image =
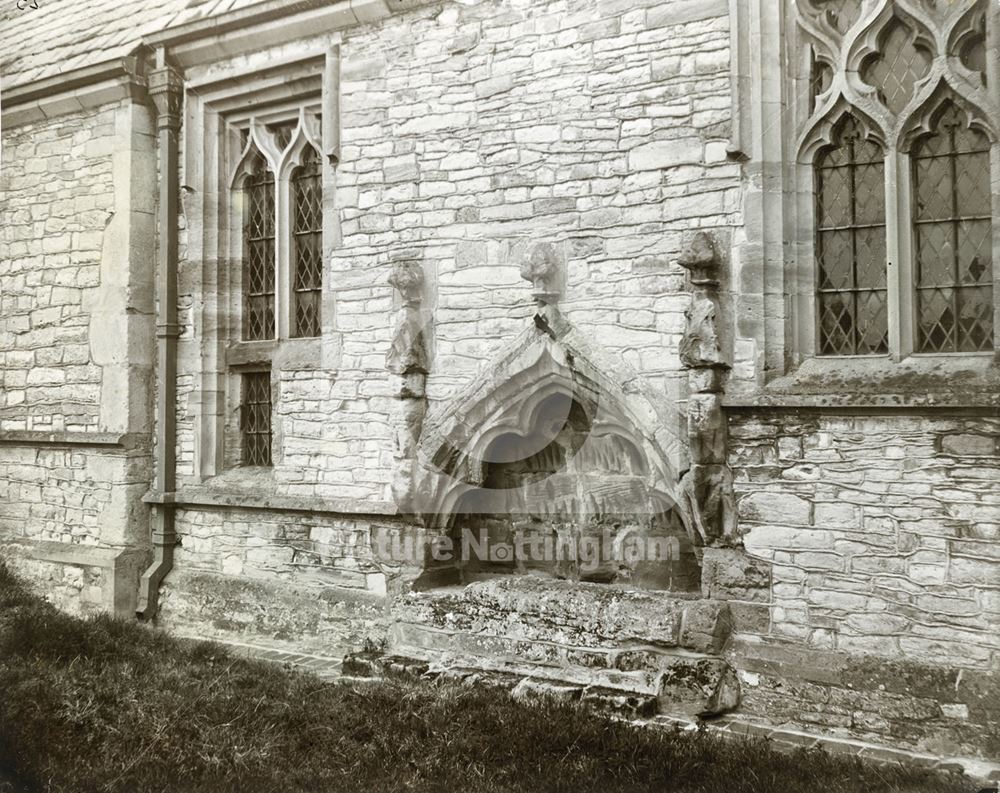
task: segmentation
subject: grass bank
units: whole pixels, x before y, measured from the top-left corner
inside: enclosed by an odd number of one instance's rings
[[[650,731],[603,719],[571,704],[527,704],[492,691],[449,685],[375,684],[357,688],[323,682],[307,674],[232,656],[216,645],[181,643],[145,626],[104,618],[81,620],[62,614],[34,596],[0,561],[0,786],[34,791],[129,793],[299,793],[410,791],[480,793],[532,791],[699,793],[877,793],[904,792],[965,793],[975,789],[958,778],[934,777],[919,771],[867,766],[816,752],[774,753],[762,742],[723,742],[710,736]]]

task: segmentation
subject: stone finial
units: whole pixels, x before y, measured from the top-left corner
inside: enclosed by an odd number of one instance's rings
[[[409,260],[402,260],[394,263],[392,271],[387,282],[400,293],[404,306],[414,306],[419,304],[422,300],[424,280],[424,273],[419,263]]]
[[[530,246],[521,262],[520,273],[521,277],[530,282],[533,288],[532,295],[540,305],[556,305],[561,294],[559,265],[560,259],[557,249],[552,243],[542,242]]]
[[[720,262],[714,241],[709,233],[702,231],[695,234],[687,240],[682,249],[678,262],[683,267],[691,272],[693,285],[717,285],[718,281],[716,275]]]

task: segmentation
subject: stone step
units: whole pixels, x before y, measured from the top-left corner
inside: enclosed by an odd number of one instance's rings
[[[474,670],[475,674],[533,680],[580,692],[611,692],[622,700],[624,710],[649,710],[649,702],[655,702],[657,711],[690,715],[712,715],[732,709],[739,701],[739,684],[735,673],[719,655],[731,628],[726,604],[663,592],[649,592],[529,576],[512,576],[450,588],[408,594],[393,605],[386,666],[424,663],[428,670]]]

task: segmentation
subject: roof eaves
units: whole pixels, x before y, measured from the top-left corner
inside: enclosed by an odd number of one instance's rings
[[[169,26],[156,33],[149,34],[143,41],[151,47],[173,45],[224,33],[228,31],[268,21],[294,13],[310,10],[332,4],[327,0],[264,0],[248,6],[219,14],[204,16],[173,26]],[[350,0],[340,0],[345,3]]]
[[[3,101],[5,108],[41,99],[51,95],[70,91],[79,87],[122,76],[141,77],[141,63],[137,53],[143,45],[137,45],[124,57],[120,57],[85,66],[37,80],[25,81],[3,90]]]

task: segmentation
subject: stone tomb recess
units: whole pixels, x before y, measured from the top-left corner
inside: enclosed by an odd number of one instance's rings
[[[704,234],[688,247],[683,260],[692,271],[695,294],[684,347],[697,409],[688,417],[656,395],[564,318],[557,307],[565,262],[556,246],[542,242],[527,252],[521,274],[532,283],[537,310],[532,323],[506,345],[478,377],[444,403],[427,411],[421,387],[430,365],[423,330],[428,319],[421,310],[422,273],[418,262],[399,262],[391,280],[403,297],[396,338],[386,364],[400,378],[396,494],[426,531],[427,541],[449,549],[449,554],[429,553],[412,591],[393,603],[388,664],[433,663],[449,669],[474,669],[495,674],[528,676],[626,697],[627,708],[715,713],[736,707],[740,692],[735,672],[720,655],[733,627],[728,603],[703,598],[701,564],[707,546],[731,544],[731,483],[724,461],[725,435],[719,405],[724,370],[715,324],[715,248]]]

